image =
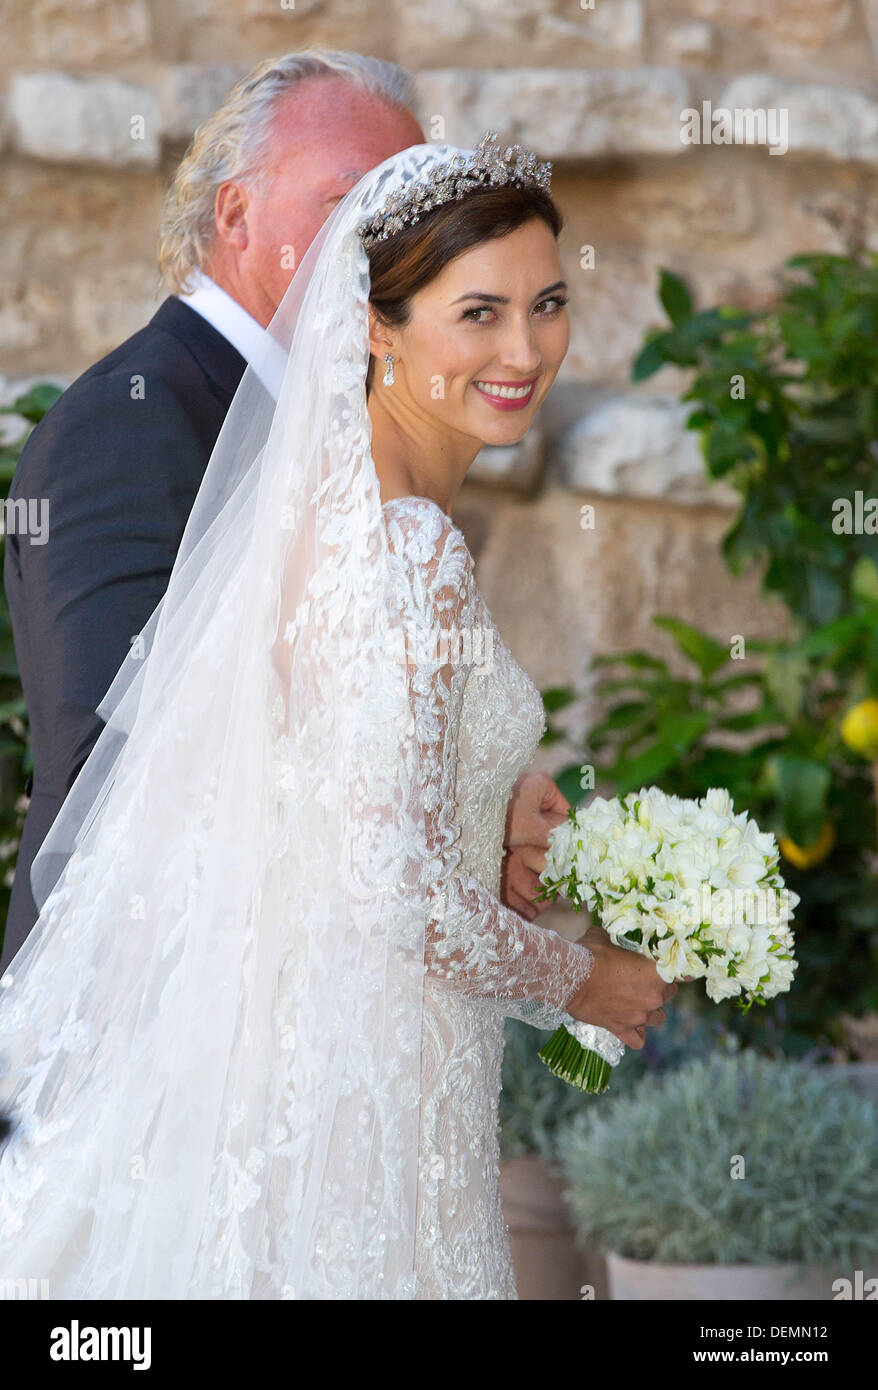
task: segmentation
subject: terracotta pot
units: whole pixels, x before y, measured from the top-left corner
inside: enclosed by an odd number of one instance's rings
[[[583,1251],[576,1246],[570,1213],[563,1196],[563,1180],[552,1173],[541,1156],[532,1155],[502,1162],[500,1174],[500,1190],[519,1296],[523,1300],[580,1300],[583,1286],[593,1286],[595,1298],[606,1299],[608,1295],[603,1257],[596,1251]]]
[[[760,1265],[663,1264],[651,1261],[629,1259],[611,1251],[606,1258],[610,1295],[615,1300],[692,1301],[706,1300],[727,1301],[754,1301],[829,1300],[833,1299],[832,1276],[817,1266],[807,1270],[801,1278],[795,1277],[796,1264]]]
[[[857,1018],[842,1014],[841,1021],[846,1044],[860,1062],[867,1064],[878,1065],[878,1014],[870,1013]],[[876,788],[878,788],[878,773],[876,773]]]

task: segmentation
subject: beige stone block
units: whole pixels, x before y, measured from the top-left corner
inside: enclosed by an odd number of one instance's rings
[[[114,165],[156,165],[159,157],[160,113],[154,93],[148,88],[109,77],[80,78],[57,72],[18,74],[11,84],[9,103],[15,145],[19,153],[53,162]]]
[[[41,64],[69,68],[109,65],[141,58],[152,52],[153,30],[148,0],[0,0],[0,29],[5,39],[0,64],[12,70]]]
[[[878,62],[878,0],[861,0],[865,25],[876,57]]]
[[[819,48],[830,44],[842,34],[851,21],[854,10],[851,0],[770,0],[737,0],[731,5],[724,0],[693,0],[692,11],[698,17],[743,30],[749,35],[759,34],[778,44],[806,48]]]
[[[53,286],[38,279],[12,278],[3,277],[0,281],[0,363],[9,370],[26,364],[35,349],[48,349],[51,344],[65,341],[61,329],[66,320],[66,307],[61,293]]]
[[[443,7],[430,0],[400,0],[396,6],[398,61],[414,69],[447,64],[486,69],[519,65],[524,52],[533,66],[637,61],[641,54],[644,31],[644,0],[595,0],[591,8],[564,0],[457,0]]]
[[[783,245],[774,245],[774,257],[766,264],[755,263],[743,269],[718,260],[711,263],[702,260],[690,282],[697,287],[696,300],[702,306],[729,305],[747,312],[761,313],[770,311],[776,304],[780,287],[779,267],[785,255]],[[668,321],[663,317],[662,322],[666,326]]]
[[[113,267],[79,274],[74,281],[72,299],[72,326],[78,357],[82,364],[80,370],[110,351],[147,323],[164,297],[164,292],[154,290],[156,275],[154,266],[146,264]]]
[[[878,195],[872,175],[863,176],[858,169],[848,166],[839,170],[837,179],[831,183],[823,181],[816,185],[811,179],[803,179],[784,204],[784,217],[788,237],[793,244],[809,251],[823,251],[832,254],[847,254],[852,246],[863,246],[878,253]]]
[[[482,448],[471,466],[467,475],[470,480],[496,487],[509,488],[526,496],[535,490],[543,476],[545,457],[545,443],[540,430],[535,424],[519,443],[508,447],[496,446],[486,446]]]
[[[248,64],[229,63],[212,65],[186,64],[171,66],[162,73],[157,86],[164,138],[175,140],[188,140],[199,125],[214,113],[227,97],[235,83],[250,70]]]
[[[753,161],[743,160],[720,148],[698,150],[674,166],[672,179],[661,162],[628,168],[565,170],[552,183],[568,224],[567,240],[576,232],[580,244],[594,245],[598,256],[605,250],[627,246],[684,250],[688,256],[696,249],[728,256],[727,242],[738,242],[763,228],[753,184]]]
[[[562,257],[570,290],[570,347],[558,380],[610,381],[628,379],[632,362],[642,347],[646,328],[666,322],[666,318],[658,300],[658,262],[645,253],[632,249],[614,250],[602,244],[596,248],[595,269],[581,269],[575,251],[564,250]]]
[[[496,130],[502,140],[521,143],[550,159],[581,159],[622,153],[630,157],[649,154],[681,155],[685,149],[680,140],[680,113],[690,102],[689,81],[683,72],[667,67],[601,69],[536,68],[476,71],[438,68],[417,74],[417,109],[429,138],[468,147],[476,143],[487,128]]]
[[[593,61],[608,61],[629,60],[640,52],[644,37],[644,4],[639,0],[594,0],[590,9],[581,3],[578,8],[564,2],[546,5],[534,0],[536,15],[532,42],[526,34],[522,36],[529,48],[534,44],[538,53],[549,47],[552,62],[568,62],[574,51],[582,50],[581,57]]]
[[[707,62],[715,57],[718,49],[718,38],[716,30],[712,25],[702,22],[690,22],[677,25],[671,28],[664,37],[664,46],[669,59],[687,62]]]
[[[685,505],[709,504],[737,509],[740,495],[726,483],[709,478],[696,433],[685,428],[691,408],[676,398],[622,391],[598,403],[566,432],[557,454],[557,477],[573,490],[609,496],[663,499]]]
[[[203,63],[245,62],[249,67],[269,56],[317,46],[365,52],[381,58],[394,60],[397,17],[391,4],[376,5],[373,0],[196,0],[191,0],[183,19],[177,53],[188,61]]]
[[[878,98],[872,93],[825,82],[798,81],[769,73],[747,73],[733,79],[714,103],[714,108],[750,110],[774,110],[787,112],[789,155],[817,156],[838,160],[855,160],[878,164]],[[766,156],[775,160],[786,157],[782,154],[772,156],[766,152]]]
[[[61,167],[26,159],[10,159],[2,167],[2,180],[7,196],[0,204],[0,265],[52,273],[54,267],[82,266],[89,261],[108,265],[148,259],[155,254],[162,191],[157,174],[140,171],[117,172],[82,166]]]

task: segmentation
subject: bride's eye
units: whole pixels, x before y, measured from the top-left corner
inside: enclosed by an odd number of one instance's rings
[[[537,316],[551,316],[559,312],[568,303],[568,297],[563,295],[555,295],[546,298],[534,306],[534,312],[539,311]],[[489,320],[479,316],[493,314],[493,309],[488,306],[472,307],[462,312],[462,318],[472,323],[486,324]],[[542,306],[551,306],[544,311]]]
[[[559,312],[568,302],[568,296],[560,295],[555,295],[541,301],[535,307],[538,311],[542,305],[551,305],[556,306],[540,316],[547,316]]]
[[[474,315],[489,314],[494,311],[487,306],[483,306],[473,308],[463,311],[462,315],[462,319],[476,323],[486,323],[488,320],[471,317]]]

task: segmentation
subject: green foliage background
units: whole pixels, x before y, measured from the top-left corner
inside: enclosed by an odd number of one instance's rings
[[[878,498],[878,256],[861,253],[849,256],[808,255],[787,261],[777,308],[760,316],[721,306],[696,313],[687,285],[664,270],[659,294],[671,324],[650,334],[632,369],[634,381],[644,380],[667,363],[691,370],[689,427],[698,432],[708,475],[726,479],[740,494],[741,506],[721,548],[732,575],[758,560],[764,565],[763,590],[787,604],[794,636],[772,644],[746,639],[744,661],[727,636],[712,635],[665,613],[652,622],[670,636],[689,670],[672,675],[667,662],[640,650],[593,657],[602,716],[581,747],[568,741],[558,714],[578,696],[571,686],[543,691],[549,726],[545,742],[563,741],[575,757],[556,779],[574,805],[584,801],[580,765],[593,765],[598,792],[622,795],[652,782],[681,797],[701,797],[711,785],[728,787],[737,810],[746,809],[763,828],[808,848],[829,824],[836,838],[827,859],[804,870],[781,858],[784,880],[801,898],[795,921],[799,967],[791,993],[733,1022],[745,1042],[794,1055],[843,1045],[840,1015],[878,1011],[878,889],[875,798],[871,767],[843,744],[838,727],[846,709],[878,691],[878,539],[872,530],[847,535],[834,528],[839,499]]]
[[[28,720],[13,644],[11,624],[5,594],[0,587],[0,872],[0,949],[2,945],[8,911],[11,882],[24,815],[23,793],[26,780],[33,770]],[[18,417],[32,427],[39,422],[62,393],[61,388],[50,382],[36,384],[6,407],[0,407],[0,415]],[[12,479],[18,459],[28,434],[28,429],[13,443],[0,443],[0,481],[5,499]],[[0,540],[0,565],[5,547],[5,527]]]

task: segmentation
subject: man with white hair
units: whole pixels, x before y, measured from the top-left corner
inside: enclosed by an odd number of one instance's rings
[[[410,75],[392,64],[356,54],[311,50],[264,62],[236,86],[219,110],[199,128],[167,194],[158,261],[170,291],[149,324],[81,375],[34,430],[19,460],[9,497],[49,500],[49,542],[31,546],[26,535],[7,536],[4,579],[33,742],[34,771],[5,935],[0,971],[12,960],[37,918],[29,877],[33,859],[103,726],[95,710],[167,586],[177,549],[219,431],[247,363],[256,355],[296,267],[325,219],[366,171],[425,137],[411,110]],[[531,919],[543,908],[532,903],[547,827],[562,819],[567,803],[545,774],[520,779],[510,807],[503,881],[504,901]]]

